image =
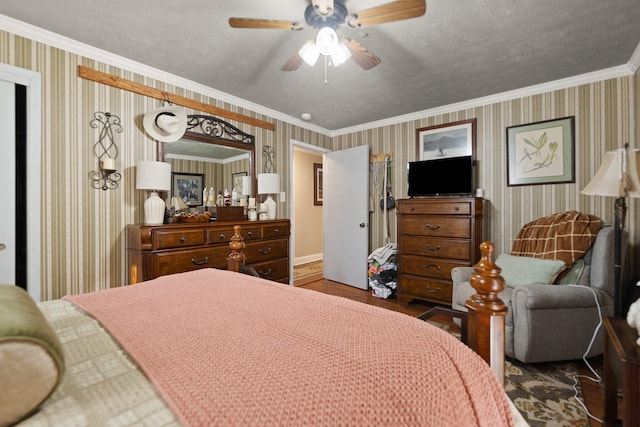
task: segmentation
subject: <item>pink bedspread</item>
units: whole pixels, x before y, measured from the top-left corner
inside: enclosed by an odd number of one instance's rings
[[[354,425],[497,426],[513,424],[506,394],[484,361],[446,332],[410,316],[345,299],[221,270],[207,269],[160,278],[133,286],[65,297],[98,319],[139,365],[183,423],[192,426],[235,425],[277,426],[328,425]]]

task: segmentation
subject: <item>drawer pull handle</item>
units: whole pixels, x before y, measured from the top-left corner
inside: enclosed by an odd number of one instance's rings
[[[271,253],[272,252],[272,248],[270,247],[266,249],[259,248],[258,250],[260,254],[267,255]]]
[[[226,240],[225,234],[221,233],[219,236],[219,239],[222,240]]]
[[[441,267],[439,265],[433,264],[429,264],[424,267],[428,269],[431,268],[436,268],[439,272],[441,269]]]
[[[185,243],[187,241],[187,237],[186,236],[182,236],[180,239],[181,244],[182,243]]]
[[[454,207],[454,209],[456,212],[460,210],[459,207]]]
[[[277,228],[274,229],[274,234],[278,234],[279,233],[279,229]]]
[[[432,293],[437,293],[441,292],[441,288],[440,287],[433,289],[428,286],[427,285],[425,291]]]
[[[425,227],[426,228],[429,230],[433,231],[437,230],[442,226],[440,225],[431,226],[430,224],[426,224]]]
[[[438,245],[435,247],[433,247],[428,244],[426,244],[426,249],[432,251],[438,251],[441,247],[442,246]]]
[[[206,257],[200,260],[196,260],[195,258],[192,258],[191,262],[195,265],[202,265],[207,264],[209,260],[208,257]]]
[[[266,271],[259,270],[258,272],[261,277],[265,277],[270,276],[273,272],[271,268],[270,268]]]
[[[248,231],[247,234],[249,237],[253,236],[253,232],[252,231]]]

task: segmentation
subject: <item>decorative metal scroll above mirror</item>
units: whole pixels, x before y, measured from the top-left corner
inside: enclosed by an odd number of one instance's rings
[[[254,145],[255,141],[255,137],[243,132],[238,128],[223,120],[212,116],[202,115],[188,115],[187,131],[193,131],[202,133],[219,138],[227,140],[231,142],[236,142],[245,144]]]

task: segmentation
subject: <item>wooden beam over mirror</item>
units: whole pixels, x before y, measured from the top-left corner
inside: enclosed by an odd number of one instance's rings
[[[247,124],[274,131],[275,129],[275,124],[240,114],[187,98],[147,86],[112,75],[108,74],[89,68],[79,65],[78,72],[79,77],[89,80],[157,99],[163,101],[168,101],[174,104],[183,106]]]

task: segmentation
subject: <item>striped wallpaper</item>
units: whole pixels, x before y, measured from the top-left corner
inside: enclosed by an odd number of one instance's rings
[[[477,185],[485,190],[485,198],[489,201],[486,238],[496,244],[496,254],[510,250],[512,242],[522,225],[541,216],[574,209],[599,216],[613,224],[613,198],[585,196],[579,193],[594,175],[602,161],[605,151],[621,147],[626,142],[637,149],[639,140],[640,115],[638,89],[640,85],[640,73],[634,76],[613,79],[451,113],[334,137],[333,148],[337,150],[369,143],[372,153],[393,152],[393,193],[397,199],[407,194],[406,163],[416,159],[415,131],[419,128],[473,118],[477,118]],[[508,187],[506,173],[506,127],[557,118],[575,116],[575,184],[539,185]],[[640,273],[637,263],[640,256],[640,201],[630,198],[626,226],[632,239],[626,263],[629,280],[638,281]],[[371,219],[371,246],[375,249],[383,244],[383,228],[384,214],[376,208]],[[394,237],[396,228],[395,215],[391,215],[391,230]]]
[[[141,130],[144,113],[160,106],[156,100],[82,79],[77,76],[77,66],[81,65],[165,91],[275,123],[275,132],[235,123],[240,129],[256,136],[256,169],[261,173],[263,166],[261,154],[263,145],[272,145],[277,153],[275,171],[281,175],[281,186],[287,193],[290,174],[289,143],[293,140],[336,150],[367,144],[371,146],[371,153],[393,152],[392,192],[397,199],[406,194],[405,163],[415,158],[415,132],[417,128],[475,117],[478,121],[478,182],[489,202],[487,238],[496,244],[498,252],[507,250],[521,224],[546,214],[575,208],[612,220],[613,200],[583,196],[579,193],[596,171],[606,150],[618,147],[625,141],[637,148],[640,101],[638,94],[640,76],[618,78],[510,101],[332,137],[156,80],[93,60],[4,31],[0,31],[0,62],[38,72],[42,74],[42,208],[42,300],[57,298],[67,294],[87,292],[127,284],[125,225],[143,220],[142,206],[146,193],[135,190],[135,164],[141,160],[156,159],[156,143]],[[566,116],[576,116],[576,184],[506,187],[505,127]],[[117,163],[123,177],[117,190],[110,191],[95,190],[91,186],[87,174],[98,166],[92,150],[98,135],[88,124],[96,111],[110,112],[121,117],[123,132],[116,135],[115,141],[120,151]],[[627,225],[633,239],[630,254],[633,264],[637,263],[640,237],[637,229],[640,217],[638,201],[631,200]],[[371,225],[371,249],[382,245],[383,216],[379,208],[373,211]],[[278,217],[288,216],[289,203],[278,203]],[[395,240],[395,212],[391,212],[391,240]],[[634,265],[630,273],[637,281],[638,272]]]

